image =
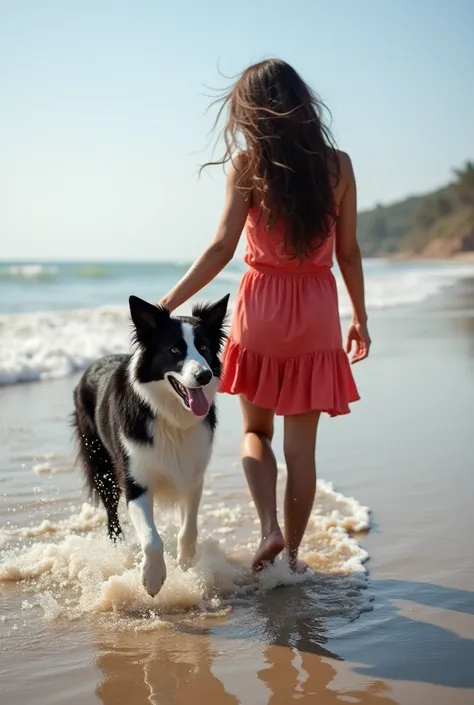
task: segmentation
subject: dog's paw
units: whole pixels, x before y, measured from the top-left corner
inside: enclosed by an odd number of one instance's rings
[[[178,545],[178,562],[181,568],[185,571],[189,569],[193,564],[195,559],[196,551],[196,546],[194,541],[189,541],[185,539],[180,539]]]
[[[151,597],[155,597],[160,591],[167,577],[167,571],[162,547],[151,547],[144,550],[144,556],[141,568],[141,578],[144,588]]]
[[[183,571],[187,571],[190,567],[191,568],[194,562],[195,556],[194,554],[190,555],[179,554],[178,557],[178,561],[179,565]]]

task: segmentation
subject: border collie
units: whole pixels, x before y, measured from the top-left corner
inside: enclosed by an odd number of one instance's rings
[[[172,317],[166,308],[155,306],[134,296],[129,299],[135,349],[131,355],[110,355],[96,361],[85,371],[74,392],[75,409],[73,423],[91,497],[102,501],[107,512],[108,534],[115,541],[123,536],[117,513],[121,491],[125,496],[129,514],[142,548],[141,580],[146,590],[153,598],[159,592],[166,578],[163,543],[154,522],[153,507],[154,497],[160,504],[180,506],[181,523],[178,539],[178,561],[183,568],[189,567],[195,555],[197,535],[197,519],[205,471],[210,458],[217,419],[214,401],[221,370],[219,355],[225,337],[224,328],[229,295],[215,303],[194,306],[191,317]]]

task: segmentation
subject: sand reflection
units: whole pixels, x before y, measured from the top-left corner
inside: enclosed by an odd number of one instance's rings
[[[103,705],[110,705],[119,703],[163,705],[170,703],[186,705],[195,702],[201,702],[210,705],[238,705],[239,699],[227,692],[222,681],[214,675],[212,668],[215,654],[211,638],[207,635],[176,632],[165,633],[161,632],[109,634],[98,645],[97,665],[102,672],[103,677],[95,693]]]
[[[276,590],[265,595],[251,597],[246,603],[237,605],[229,616],[205,623],[200,619],[176,618],[172,629],[149,632],[122,632],[104,631],[96,641],[98,652],[96,663],[103,675],[95,693],[103,704],[129,703],[159,705],[201,703],[208,705],[285,705],[294,701],[305,705],[356,702],[362,705],[396,705],[389,693],[389,687],[384,681],[355,674],[342,658],[328,649],[327,617],[320,616],[329,608],[320,591],[304,586]],[[340,613],[337,619],[347,624],[351,617]],[[331,584],[336,592],[337,583],[328,579],[328,588]]]

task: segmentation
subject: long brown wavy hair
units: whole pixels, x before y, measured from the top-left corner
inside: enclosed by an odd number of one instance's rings
[[[227,119],[223,132],[225,151],[221,159],[207,163],[202,168],[211,165],[225,165],[240,152],[243,157],[236,162],[240,171],[239,187],[253,196],[253,205],[260,205],[260,216],[265,218],[266,227],[270,228],[280,221],[284,223],[284,246],[286,255],[302,261],[312,254],[329,235],[337,215],[333,189],[340,176],[340,164],[332,135],[323,118],[326,107],[292,67],[282,60],[270,59],[248,67],[229,90],[214,103],[221,103],[216,120],[215,127],[223,113],[227,109]]]

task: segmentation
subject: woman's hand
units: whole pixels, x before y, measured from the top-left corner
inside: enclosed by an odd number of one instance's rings
[[[352,364],[356,363],[368,357],[371,343],[367,325],[366,323],[361,323],[353,319],[349,327],[346,346],[347,355],[353,352],[351,359]],[[353,350],[355,344],[355,349]]]

